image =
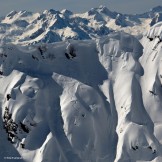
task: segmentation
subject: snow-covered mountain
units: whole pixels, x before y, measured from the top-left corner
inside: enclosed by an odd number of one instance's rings
[[[104,37],[93,40],[71,40],[54,43],[43,43],[32,45],[15,45],[8,43],[2,42],[0,49],[0,97],[1,111],[0,132],[1,130],[0,143],[0,161],[5,162],[9,157],[16,161],[29,162],[136,162],[158,162],[162,161],[162,135],[161,131],[162,119],[161,103],[162,99],[162,73],[161,69],[162,37],[162,23],[158,23],[152,27],[141,40],[141,43],[134,37],[123,32],[112,32]],[[43,25],[49,25],[51,29],[55,28],[55,24],[60,27],[58,22],[63,20],[54,10],[44,12],[42,16],[35,14],[36,20]],[[54,12],[61,19],[57,21],[52,20]],[[42,21],[47,13],[51,21]],[[19,14],[12,12],[7,17],[15,17]],[[71,11],[62,11],[67,16],[72,15]],[[33,15],[30,13],[22,12],[26,20],[26,15]],[[65,26],[71,24],[68,20],[63,25]],[[106,9],[101,11],[109,14],[109,10]],[[112,16],[122,19],[113,12]],[[97,10],[92,10],[89,14],[93,14]],[[86,19],[78,18],[78,22]],[[46,33],[52,32],[47,30]]]
[[[158,6],[143,14],[130,15],[113,12],[104,6],[100,6],[85,13],[73,13],[65,9],[61,11],[50,10],[46,10],[41,13],[34,13],[26,11],[13,11],[0,19],[0,111],[0,134],[0,162],[5,162],[9,160],[24,162],[162,162],[162,109],[162,62],[162,21],[162,7]]]
[[[130,15],[124,14],[119,13],[111,11],[103,5],[97,8],[93,8],[88,11],[84,13],[73,13],[68,10],[56,11],[52,9],[50,10],[46,10],[41,13],[34,13],[26,11],[22,11],[18,12],[17,11],[13,11],[8,14],[0,19],[0,40],[4,42],[11,42],[15,44],[33,44],[41,42],[51,43],[52,42],[56,42],[69,39],[81,40],[90,39],[95,39],[108,34],[114,30],[121,31],[121,30],[136,36],[140,36],[143,32],[147,30],[153,25],[158,22],[162,20],[161,16],[162,12],[162,7],[160,6],[154,8],[147,12],[143,14]]]

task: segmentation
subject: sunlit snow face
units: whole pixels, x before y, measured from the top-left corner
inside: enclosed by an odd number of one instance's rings
[[[67,136],[69,140],[73,147],[77,149],[79,151],[85,151],[85,147],[88,150],[95,150],[99,152],[95,154],[102,154],[106,155],[108,152],[108,146],[109,146],[111,142],[110,138],[108,138],[110,134],[106,134],[103,132],[109,132],[109,129],[111,129],[109,124],[110,120],[108,112],[105,110],[109,108],[108,107],[106,108],[103,100],[97,92],[96,90],[91,87],[90,87],[86,85],[82,84],[77,87],[77,89],[75,92],[75,99],[71,100],[70,94],[69,94],[71,90],[62,96],[66,96],[68,98],[61,99],[67,102],[62,103],[61,110],[62,108],[62,114],[64,122],[64,129]]]
[[[141,160],[153,160],[156,156],[156,151],[157,149],[154,142],[153,141],[152,137],[149,134],[146,127],[144,126],[133,123],[131,123],[123,133],[124,143],[123,149],[127,149],[125,151],[127,150],[127,152],[132,159]]]
[[[117,33],[110,35],[112,34],[108,35],[111,37],[106,38],[100,43],[99,47],[101,55],[101,59],[102,63],[107,71],[109,72],[107,73],[113,72],[112,74],[113,76],[120,73],[120,71],[131,72],[133,72],[141,76],[144,72],[142,67],[140,63],[139,64],[139,59],[141,56],[143,52],[143,48],[141,44],[133,37],[128,34],[124,33],[118,33],[117,31]]]
[[[141,76],[144,74],[144,71],[141,65],[138,60],[137,60],[133,57],[133,53],[129,52],[125,52],[127,53],[122,53],[121,59],[121,63],[122,63],[121,67],[124,71],[126,69],[127,71],[131,71]]]
[[[83,105],[81,105],[79,101],[75,100],[76,101],[69,101],[69,103],[67,103],[66,107],[64,107],[62,111],[64,122],[64,129],[67,136],[72,146],[78,150],[83,151],[85,147],[88,143],[91,138],[92,141],[94,137],[93,122],[93,121],[90,115],[85,109]]]

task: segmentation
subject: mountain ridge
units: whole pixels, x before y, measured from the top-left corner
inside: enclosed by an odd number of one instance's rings
[[[74,14],[66,10],[61,11],[47,10],[41,13],[30,13],[26,11],[15,12],[11,12],[0,22],[0,33],[1,37],[0,48],[0,111],[1,115],[0,122],[0,148],[0,162],[6,162],[6,159],[11,158],[16,161],[27,162],[137,162],[157,162],[162,161],[162,109],[162,67],[161,63],[162,59],[162,24],[159,11],[161,7],[154,8],[147,14],[130,16],[119,14],[115,12],[111,13],[108,9],[103,6],[82,14]],[[134,36],[127,33],[132,33],[136,36]],[[144,29],[146,33],[142,33]]]
[[[88,11],[84,13],[73,13],[68,10],[57,11],[53,9],[43,11],[42,13],[34,13],[26,11],[12,11],[0,20],[0,37],[1,41],[11,42],[18,44],[33,44],[43,42],[54,42],[62,40],[75,39],[83,40],[86,39],[95,39],[112,32],[115,30],[120,31],[124,31],[133,35],[137,36],[142,35],[146,28],[149,29],[151,23],[151,26],[160,21],[161,21],[161,16],[156,15],[162,13],[162,7],[158,6],[143,14],[137,14],[131,15],[118,13],[114,11],[110,11],[106,6],[101,6],[97,8],[93,8]],[[53,37],[52,35],[57,35],[55,39],[48,40],[42,37],[47,34],[45,34],[45,30],[50,30],[51,32],[51,37]]]

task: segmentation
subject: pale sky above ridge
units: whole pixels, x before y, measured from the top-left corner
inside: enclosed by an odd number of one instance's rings
[[[159,5],[162,5],[162,0],[79,0],[81,1],[77,0],[0,0],[0,16],[2,16],[8,13],[13,10],[18,10],[16,11],[25,10],[36,12],[40,12],[46,9],[53,9],[57,10],[68,9],[74,12],[84,12],[90,10],[90,8],[99,7],[97,6],[103,5],[109,8],[110,10],[119,12],[124,13],[133,13],[131,14],[139,13],[143,13],[147,11],[149,11],[149,9]]]

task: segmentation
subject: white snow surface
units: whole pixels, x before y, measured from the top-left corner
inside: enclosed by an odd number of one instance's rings
[[[12,161],[33,162],[150,162],[162,162],[162,112],[161,108],[162,94],[161,90],[162,86],[161,56],[162,50],[161,42],[162,32],[162,23],[158,23],[150,29],[146,36],[142,38],[141,43],[134,37],[123,32],[113,32],[104,37],[93,40],[71,40],[49,44],[47,43],[41,43],[34,45],[17,45],[2,42],[0,49],[0,94],[1,114],[0,129],[1,133],[0,140],[0,162],[6,162],[5,157],[22,157],[22,159]],[[15,135],[12,139],[12,144],[7,137],[10,132]],[[13,123],[17,123],[17,131],[12,130]],[[13,17],[17,12],[12,12],[8,15]],[[61,13],[67,13],[71,16],[72,12],[65,11]]]

